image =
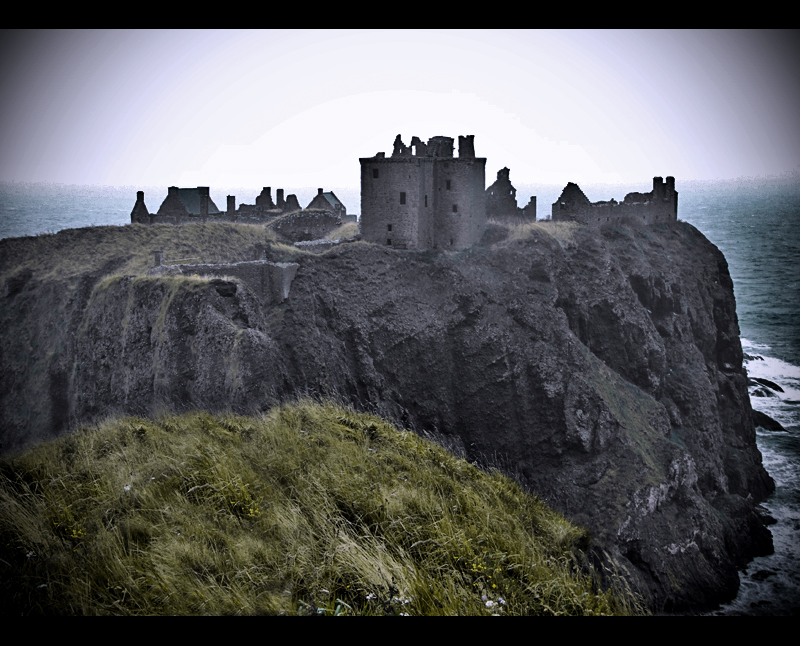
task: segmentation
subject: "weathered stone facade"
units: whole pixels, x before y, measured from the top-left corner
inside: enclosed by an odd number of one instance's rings
[[[509,168],[504,168],[498,171],[496,181],[486,189],[486,202],[487,218],[499,220],[524,221],[536,221],[536,196],[532,196],[528,205],[522,208],[517,207],[516,190],[509,180]]]
[[[347,215],[345,207],[332,191],[327,192],[323,192],[323,188],[318,188],[318,193],[306,208],[307,210],[316,209],[330,211],[339,216],[345,221]]]
[[[223,264],[191,264],[161,265],[163,255],[159,252],[154,252],[156,257],[156,266],[147,273],[151,275],[222,276],[239,278],[268,304],[280,304],[289,297],[291,285],[299,267],[298,263],[276,263],[260,260]],[[232,295],[237,289],[235,282],[223,280],[218,280],[217,288],[221,293],[225,291],[232,292],[224,295]]]
[[[363,240],[402,249],[466,249],[479,241],[486,226],[485,181],[485,158],[474,157],[474,136],[459,137],[459,158],[453,158],[453,138],[440,136],[431,138],[426,144],[414,136],[409,147],[405,146],[398,134],[390,159],[381,152],[370,158],[361,158],[361,232]]]
[[[675,177],[666,177],[666,184],[661,177],[653,177],[653,191],[647,193],[629,192],[622,203],[613,200],[591,203],[578,185],[571,182],[567,184],[558,200],[552,206],[552,221],[572,221],[589,226],[599,226],[626,221],[633,223],[646,225],[677,221],[678,193],[675,189]]]
[[[227,196],[226,211],[220,211],[209,195],[209,187],[201,187],[186,189],[175,187],[169,187],[167,197],[161,205],[157,213],[150,213],[144,203],[144,191],[137,191],[137,201],[131,213],[131,223],[150,224],[182,224],[194,222],[211,222],[215,221],[253,223],[267,223],[285,214],[303,210],[295,194],[290,194],[284,200],[284,189],[277,189],[277,204],[272,200],[271,187],[264,187],[255,204],[241,204],[237,209],[235,196]],[[339,207],[329,207],[327,210],[346,213],[344,205],[334,197]]]
[[[167,197],[159,208],[157,215],[171,217],[206,217],[219,214],[219,210],[209,195],[209,187],[183,188],[169,187]]]

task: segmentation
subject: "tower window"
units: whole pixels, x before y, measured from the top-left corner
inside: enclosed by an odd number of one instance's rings
[[[451,190],[451,180],[446,180],[446,190]]]
[[[453,213],[457,213],[458,211],[457,205],[455,204],[453,204],[452,209]]]
[[[390,232],[392,231],[392,224],[388,224],[387,227],[387,231]]]
[[[392,241],[391,239],[387,239],[387,245],[390,246],[392,245]]]
[[[373,171],[373,178],[378,178],[379,176],[379,170],[378,168],[374,168]]]
[[[428,205],[428,197],[426,194],[424,197],[424,204],[426,208]]]
[[[405,192],[401,192],[400,195],[400,204],[402,205],[406,204],[406,194]]]

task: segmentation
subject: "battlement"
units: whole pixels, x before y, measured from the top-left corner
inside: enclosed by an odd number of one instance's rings
[[[653,177],[653,190],[647,193],[632,192],[627,194],[621,203],[614,199],[592,203],[578,186],[572,182],[568,183],[558,200],[552,206],[552,221],[573,221],[589,226],[598,226],[623,222],[633,222],[647,225],[677,220],[678,193],[675,189],[675,177],[667,177],[666,182],[660,177]]]

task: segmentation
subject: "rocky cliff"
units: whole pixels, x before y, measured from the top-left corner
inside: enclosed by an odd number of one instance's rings
[[[178,276],[101,276],[108,268],[77,273],[71,289],[60,289],[57,278],[37,279],[35,270],[4,270],[1,415],[6,449],[21,446],[28,438],[61,432],[77,422],[113,412],[152,414],[160,409],[258,410],[298,393],[331,394],[376,411],[414,429],[437,431],[474,460],[500,463],[551,504],[592,531],[599,561],[616,565],[659,611],[701,608],[735,595],[739,568],[755,555],[771,551],[771,537],[759,517],[757,505],[774,488],[757,450],[741,350],[732,283],[723,254],[692,226],[680,222],[643,229],[620,226],[593,233],[568,224],[533,225],[510,237],[505,229],[490,229],[482,245],[459,254],[401,251],[362,243],[346,244],[320,255],[296,254],[290,260],[299,264],[287,301],[269,305],[246,281]]]

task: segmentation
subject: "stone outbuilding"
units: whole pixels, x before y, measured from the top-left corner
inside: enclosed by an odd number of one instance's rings
[[[323,192],[323,188],[318,188],[318,193],[305,209],[316,209],[329,211],[341,217],[344,222],[347,214],[345,207],[332,191],[328,192]]]
[[[209,187],[180,188],[172,186],[168,188],[168,195],[157,211],[157,215],[164,216],[181,217],[202,216],[216,215],[221,213],[209,195]]]

